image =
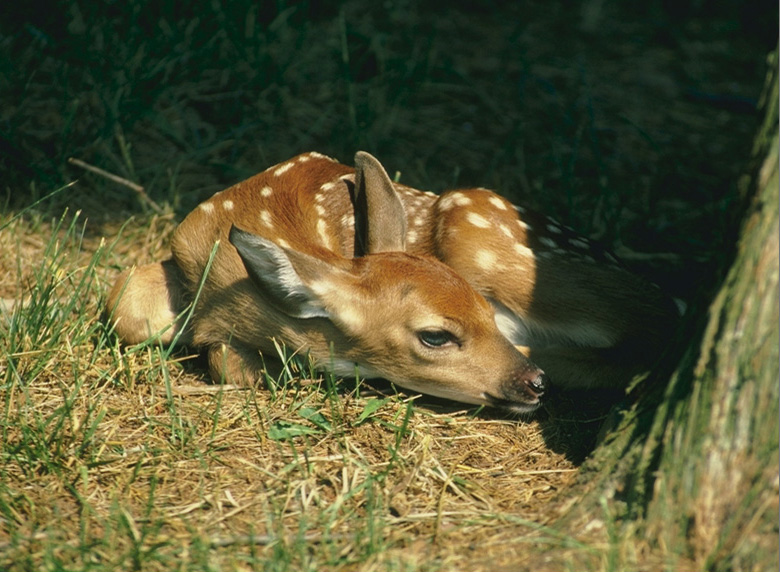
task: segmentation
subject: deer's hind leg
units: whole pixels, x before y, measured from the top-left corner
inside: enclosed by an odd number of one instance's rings
[[[108,295],[106,303],[106,315],[122,342],[130,345],[140,343],[154,335],[158,335],[163,344],[171,344],[180,332],[182,325],[180,317],[186,306],[186,291],[183,285],[181,271],[172,259],[162,262],[131,268],[122,272]],[[188,341],[185,336],[179,335],[178,341],[185,345]]]

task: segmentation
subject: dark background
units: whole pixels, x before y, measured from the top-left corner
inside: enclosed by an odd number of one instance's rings
[[[736,183],[750,154],[767,54],[777,43],[777,5],[773,2],[706,1],[629,3],[612,1],[460,2],[457,9],[444,2],[177,2],[142,0],[100,2],[70,0],[39,5],[11,2],[0,15],[0,196],[11,213],[71,181],[79,182],[35,207],[55,216],[66,206],[81,208],[95,233],[106,232],[104,224],[147,212],[135,192],[67,163],[72,156],[142,185],[150,198],[182,218],[194,205],[218,190],[302,151],[317,150],[349,163],[358,148],[372,152],[406,184],[433,191],[472,184],[494,188],[516,202],[539,209],[616,250],[628,264],[685,300],[712,289],[729,258],[742,206]]]

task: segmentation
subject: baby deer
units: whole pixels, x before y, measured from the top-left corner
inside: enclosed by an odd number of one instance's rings
[[[127,344],[139,343],[156,333],[164,344],[176,340],[205,349],[214,380],[245,384],[257,382],[264,368],[263,356],[275,355],[275,341],[308,353],[317,366],[340,375],[384,378],[409,389],[462,402],[502,407],[519,412],[533,411],[539,404],[549,376],[555,384],[572,387],[617,386],[652,365],[676,319],[675,306],[657,289],[605,259],[592,244],[549,219],[527,212],[485,189],[450,191],[439,196],[392,182],[381,164],[370,154],[358,152],[355,170],[317,153],[302,154],[213,196],[190,213],[174,232],[171,260],[123,271],[107,298],[107,311],[119,337]],[[187,305],[194,304],[191,321],[183,328]]]

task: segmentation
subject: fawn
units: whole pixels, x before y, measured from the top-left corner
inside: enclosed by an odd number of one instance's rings
[[[163,344],[177,340],[205,350],[213,380],[247,385],[261,379],[264,356],[275,355],[275,341],[308,353],[318,367],[342,376],[382,377],[404,388],[467,403],[494,406],[525,413],[537,409],[549,379],[562,387],[621,386],[634,374],[649,369],[678,317],[674,305],[659,289],[622,269],[588,241],[544,216],[532,214],[485,189],[456,190],[437,195],[392,182],[381,164],[366,152],[357,152],[354,170],[316,152],[299,155],[213,196],[190,213],[174,231],[170,260],[123,271],[107,298],[107,312],[122,342],[135,345],[156,333]],[[190,322],[182,327],[187,305],[194,304]]]

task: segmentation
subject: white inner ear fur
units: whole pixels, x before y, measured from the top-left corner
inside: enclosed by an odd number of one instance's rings
[[[276,272],[269,272],[269,278],[273,277],[282,291],[286,293],[287,298],[298,301],[296,316],[300,318],[330,318],[330,314],[323,305],[318,295],[305,285],[282,249],[277,247],[266,251],[274,261],[273,266]]]
[[[266,289],[270,295],[276,297],[283,311],[294,317],[301,318],[331,318],[317,295],[309,289],[293,266],[288,255],[282,248],[271,241],[235,228],[231,233],[230,240],[239,251],[248,272],[259,287]]]

